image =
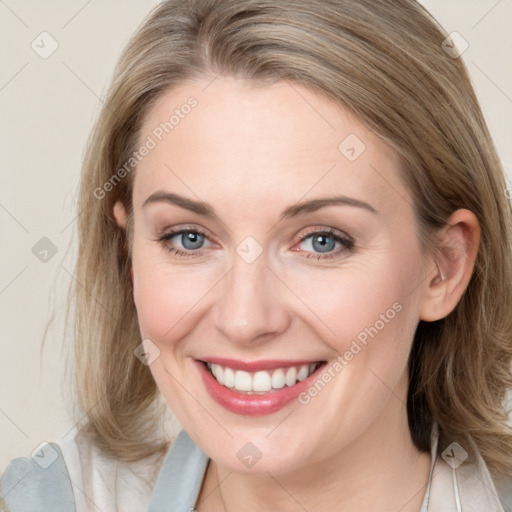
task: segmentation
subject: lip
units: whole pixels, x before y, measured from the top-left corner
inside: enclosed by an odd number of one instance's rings
[[[328,362],[323,361],[313,373],[305,379],[290,387],[286,386],[280,389],[261,395],[250,395],[234,391],[220,384],[211,374],[202,360],[194,360],[206,389],[214,401],[223,407],[227,410],[236,414],[247,416],[261,416],[274,413],[282,409],[298,397],[300,393],[306,390],[317,377]],[[258,364],[256,371],[262,368],[262,362],[245,363],[245,368],[239,367],[237,369],[249,368],[247,365],[254,367],[256,363]],[[215,361],[232,361],[227,359],[216,359],[207,360],[213,364],[222,364]],[[274,365],[277,361],[266,361],[267,364]],[[298,365],[302,362],[294,361],[290,366]],[[283,366],[271,366],[266,369],[278,368]],[[313,361],[304,361],[304,365]],[[234,369],[236,368],[228,364],[224,364]],[[278,361],[282,365],[285,361]]]
[[[255,372],[263,370],[270,370],[278,368],[287,368],[293,366],[300,366],[317,362],[319,361],[305,360],[298,361],[286,360],[272,360],[250,361],[246,362],[238,360],[226,358],[219,358],[213,357],[211,358],[205,358],[200,361],[216,364],[236,370],[241,370],[249,372]]]

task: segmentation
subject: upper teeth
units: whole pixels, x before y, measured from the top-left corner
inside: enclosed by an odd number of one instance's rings
[[[259,371],[252,373],[240,370],[236,370],[216,364],[207,363],[207,365],[218,382],[227,387],[236,389],[237,391],[254,392],[267,392],[273,389],[280,389],[286,385],[291,386],[295,385],[297,381],[301,381],[307,378],[315,369],[317,365],[316,363],[307,364],[295,367],[279,368],[268,371]]]

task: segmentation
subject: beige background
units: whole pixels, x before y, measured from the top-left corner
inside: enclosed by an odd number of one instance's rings
[[[0,306],[1,346],[0,373],[0,474],[12,457],[29,454],[43,441],[58,440],[74,425],[70,415],[69,383],[65,378],[66,363],[62,350],[72,342],[63,330],[66,291],[72,277],[73,249],[66,254],[68,246],[73,247],[76,215],[75,200],[84,143],[119,54],[126,41],[155,2],[150,0],[128,1],[52,1],[0,0],[0,44],[3,50],[0,71],[0,137],[2,178],[0,192]],[[512,180],[512,146],[510,142],[512,121],[512,38],[510,27],[512,0],[430,0],[422,2],[445,27],[448,32],[457,31],[470,45],[463,55],[503,162]],[[38,250],[48,250],[45,263],[31,251],[42,237],[49,238],[58,252],[53,256],[46,241]],[[40,52],[51,49],[52,37],[59,47],[45,60],[31,47],[33,41]],[[41,352],[41,344],[46,325],[53,313],[55,317]],[[51,36],[39,36],[45,30]]]

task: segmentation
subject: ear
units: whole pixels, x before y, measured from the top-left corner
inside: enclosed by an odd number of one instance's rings
[[[118,200],[115,204],[113,210],[113,215],[118,226],[122,229],[126,229],[127,221],[128,217],[123,203]],[[134,277],[133,266],[130,264],[130,278],[132,285],[133,289]]]
[[[113,215],[117,224],[120,228],[125,229],[126,227],[127,219],[127,215],[126,210],[123,203],[119,200],[115,203],[113,210]]]
[[[450,216],[445,227],[439,231],[439,246],[435,253],[430,260],[428,277],[426,281],[420,309],[420,319],[426,321],[435,321],[445,317],[454,309],[465,291],[472,275],[480,241],[480,227],[476,216],[470,211],[466,209],[459,209]]]

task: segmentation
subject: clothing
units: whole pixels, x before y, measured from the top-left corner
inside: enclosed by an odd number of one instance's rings
[[[193,512],[209,460],[183,429],[166,454],[158,454],[134,463],[122,463],[105,457],[96,446],[75,430],[57,443],[51,443],[32,458],[18,458],[11,461],[0,483],[0,492],[10,512],[56,511],[61,512],[111,511],[128,512]],[[438,425],[433,423],[431,439],[431,465],[429,479],[420,512],[509,512],[512,508],[498,497],[496,489],[483,460],[476,449],[477,459],[474,464],[463,463],[458,467],[452,462],[453,469],[437,451],[439,434]],[[455,452],[443,452],[447,460]]]

